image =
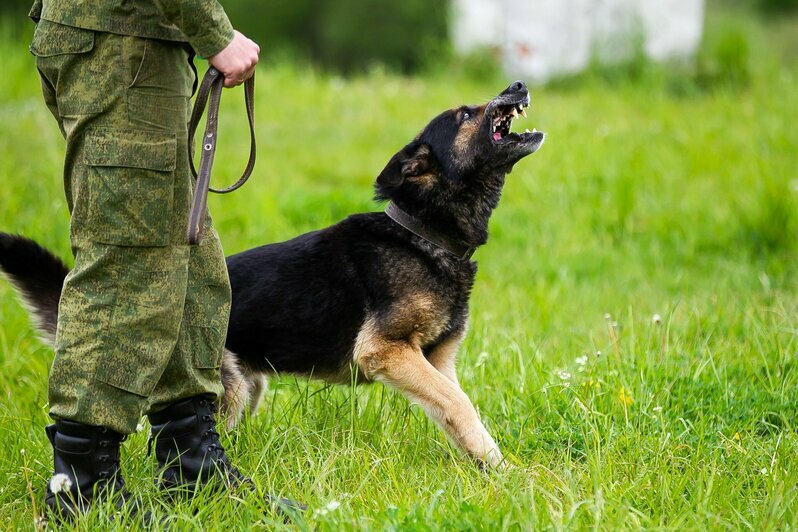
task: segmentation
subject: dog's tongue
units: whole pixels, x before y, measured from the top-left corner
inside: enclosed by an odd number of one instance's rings
[[[493,136],[493,140],[496,141],[497,141],[501,140],[502,136],[500,132],[498,131],[496,131]]]

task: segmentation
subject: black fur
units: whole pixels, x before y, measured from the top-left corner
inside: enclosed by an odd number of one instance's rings
[[[69,271],[65,264],[57,257],[33,241],[22,236],[0,233],[0,268],[20,292],[27,305],[33,310],[38,320],[39,328],[48,335],[55,335],[59,299],[64,280]]]

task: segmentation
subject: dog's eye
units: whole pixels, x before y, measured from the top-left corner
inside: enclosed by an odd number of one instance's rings
[[[463,111],[461,115],[461,121],[464,121],[469,119],[470,117],[471,119],[471,113],[468,111]]]

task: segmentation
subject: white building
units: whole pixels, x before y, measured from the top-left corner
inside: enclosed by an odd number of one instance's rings
[[[544,81],[554,75],[579,71],[596,55],[604,60],[622,57],[631,51],[635,42],[640,43],[649,57],[656,59],[688,57],[694,53],[701,39],[704,10],[704,0],[453,0],[453,36],[456,50],[466,52],[482,47],[489,47],[498,53],[508,74],[527,78],[536,81]]]

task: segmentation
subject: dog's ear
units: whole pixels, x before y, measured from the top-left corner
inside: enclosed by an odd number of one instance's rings
[[[432,162],[432,156],[431,151],[428,145],[416,140],[414,140],[393,156],[376,180],[377,185],[383,187],[397,187],[407,178],[424,174],[431,168]]]

